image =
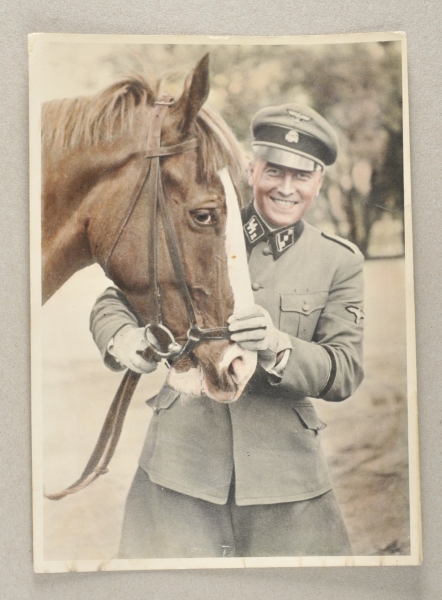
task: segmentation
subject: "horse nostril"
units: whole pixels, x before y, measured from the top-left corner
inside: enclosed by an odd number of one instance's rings
[[[237,374],[237,371],[238,363],[242,363],[245,361],[244,360],[243,356],[237,356],[230,364],[227,370],[228,374],[233,377],[233,376]]]

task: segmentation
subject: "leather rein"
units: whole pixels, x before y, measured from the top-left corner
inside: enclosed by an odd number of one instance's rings
[[[161,146],[161,129],[163,120],[168,110],[175,103],[171,97],[164,96],[155,102],[152,116],[149,126],[146,153],[144,157],[148,162],[135,192],[133,200],[104,263],[104,270],[107,275],[109,262],[122,234],[132,215],[135,207],[141,197],[146,197],[148,223],[153,223],[153,235],[148,236],[148,276],[153,288],[153,312],[150,323],[145,326],[144,334],[147,347],[141,354],[144,359],[157,361],[165,359],[172,364],[191,353],[199,343],[203,341],[229,339],[228,327],[202,328],[198,326],[189,288],[187,284],[176,235],[167,207],[164,189],[162,183],[160,157],[176,155],[197,148],[198,140],[193,138],[171,146]],[[110,407],[94,450],[80,478],[65,490],[55,494],[44,494],[47,499],[58,500],[85,488],[97,478],[108,471],[108,465],[114,454],[122,429],[127,410],[141,375],[127,369]],[[157,220],[158,212],[162,221],[165,237],[175,276],[186,309],[188,325],[185,344],[180,345],[171,331],[163,324],[162,299],[158,275],[158,233]]]

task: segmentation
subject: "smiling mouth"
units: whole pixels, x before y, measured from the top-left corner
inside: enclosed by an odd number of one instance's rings
[[[286,207],[292,207],[300,203],[296,199],[295,201],[285,200],[277,198],[270,197],[270,198],[273,202],[279,206]]]

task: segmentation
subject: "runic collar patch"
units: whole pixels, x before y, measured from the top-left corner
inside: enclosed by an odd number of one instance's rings
[[[260,242],[268,242],[271,248],[274,260],[276,260],[286,252],[289,248],[295,244],[303,232],[304,226],[303,222],[299,221],[293,225],[272,231],[256,211],[252,203],[243,210],[243,227],[246,241],[247,249],[250,252],[255,245]]]

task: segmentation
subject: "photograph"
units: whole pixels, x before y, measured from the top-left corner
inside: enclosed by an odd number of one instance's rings
[[[417,409],[406,37],[399,32],[296,37],[138,36],[35,34],[29,36],[30,93],[32,464],[34,571],[44,572],[263,567],[417,565],[422,559]]]

